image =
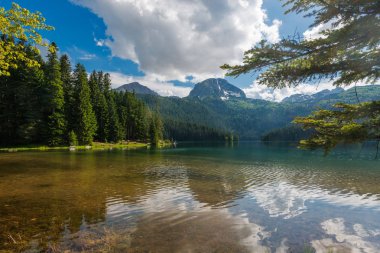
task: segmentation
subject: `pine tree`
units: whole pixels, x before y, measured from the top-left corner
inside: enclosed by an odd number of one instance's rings
[[[15,145],[33,143],[41,143],[41,129],[43,129],[43,116],[41,108],[44,106],[41,98],[44,91],[44,73],[41,68],[36,66],[32,67],[28,66],[24,61],[17,62],[18,67],[9,69],[10,76],[0,76],[0,145]],[[28,58],[32,59],[42,65],[43,61],[39,54],[27,47],[23,48]]]
[[[108,108],[108,126],[107,130],[108,134],[108,138],[107,139],[112,142],[116,142],[121,140],[123,137],[123,132],[122,127],[120,123],[119,116],[115,100],[115,94],[116,93],[111,90],[111,78],[109,73],[103,74],[103,72],[99,72],[98,74],[100,81],[100,87],[106,99]]]
[[[48,60],[45,69],[45,74],[46,86],[49,96],[49,109],[47,117],[47,141],[49,145],[54,146],[60,145],[64,144],[65,140],[66,123],[65,119],[64,108],[64,102],[63,83],[61,77],[60,64],[58,60],[57,53],[58,49],[54,42],[49,46]]]
[[[96,116],[98,128],[95,137],[98,141],[106,142],[107,140],[109,129],[109,116],[108,107],[104,92],[102,91],[103,73],[99,72],[93,71],[90,76],[89,81],[89,85],[91,92],[91,98],[94,111]]]
[[[134,123],[135,127],[135,134],[134,132],[135,139],[141,140],[145,140],[149,138],[149,122],[148,111],[144,104],[142,102],[138,101],[137,100],[136,106],[137,107],[133,108],[136,114],[134,115],[136,115]]]
[[[88,145],[92,144],[93,138],[95,134],[97,127],[96,119],[91,103],[91,98],[90,89],[88,84],[87,75],[86,71],[83,65],[77,63],[74,73],[75,95],[76,121],[76,132],[78,139],[79,143],[84,145]]]
[[[155,113],[151,116],[149,129],[150,135],[150,141],[152,145],[157,146],[162,138],[163,140],[162,127],[162,123],[160,118],[158,114],[156,113]]]
[[[123,101],[126,105],[127,113],[126,126],[125,124],[126,139],[130,140],[131,139],[136,139],[136,131],[137,111],[136,109],[137,105],[137,101],[132,93],[126,92],[125,91]]]
[[[345,86],[362,81],[374,83],[380,79],[380,0],[355,1],[347,0],[333,0],[329,1],[313,0],[287,0],[284,5],[289,7],[288,12],[302,13],[306,16],[314,18],[314,22],[311,27],[322,27],[321,36],[316,38],[289,37],[273,44],[263,41],[258,45],[244,53],[243,65],[230,66],[226,64],[221,67],[228,70],[228,75],[233,76],[251,72],[261,72],[257,83],[276,88],[293,87],[305,82],[316,82],[326,79],[333,80],[333,84],[337,86]],[[337,110],[321,110],[308,117],[302,118],[297,118],[295,122],[300,124],[306,129],[313,129],[317,133],[308,140],[300,142],[302,146],[315,148],[322,147],[328,151],[339,143],[346,142],[361,142],[367,140],[377,140],[380,146],[380,110],[377,102],[369,103],[363,103],[359,103],[353,107],[349,105],[340,104],[336,105]]]
[[[26,9],[21,7],[17,3],[12,3],[11,9],[7,10],[0,6],[0,76],[9,76],[10,74],[9,69],[17,69],[21,63],[28,67],[40,67],[42,63],[25,51],[25,42],[28,42],[29,51],[30,49],[35,53],[40,53],[36,45],[46,46],[46,44],[43,40],[42,36],[38,33],[38,30],[52,30],[52,27],[45,24],[45,18],[38,12],[33,13]]]
[[[112,142],[117,142],[121,140],[122,139],[122,135],[121,128],[117,111],[113,92],[108,92],[107,101],[108,105],[109,125],[108,140]]]
[[[101,90],[105,93],[109,92],[111,89],[111,78],[109,73],[103,74],[103,72],[99,72],[99,75],[101,79],[100,78],[101,82]]]
[[[63,87],[64,99],[64,110],[66,122],[67,123],[66,130],[66,135],[68,135],[73,129],[74,123],[75,125],[74,112],[75,108],[74,107],[74,88],[72,72],[71,65],[69,58],[67,55],[63,55],[60,59],[61,77]]]

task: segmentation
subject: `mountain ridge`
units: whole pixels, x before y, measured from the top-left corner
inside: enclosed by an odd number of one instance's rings
[[[244,98],[238,97],[230,97],[227,101],[215,96],[208,96],[201,99],[196,96],[190,96],[183,98],[175,98],[145,95],[138,96],[152,109],[158,109],[163,119],[164,124],[170,136],[178,140],[190,140],[188,139],[182,139],[176,134],[183,131],[180,129],[183,124],[192,124],[221,130],[225,132],[231,132],[237,135],[242,139],[247,140],[259,140],[267,133],[273,130],[291,126],[293,119],[297,116],[305,116],[320,108],[325,109],[331,109],[333,104],[340,102],[349,103],[357,103],[355,88],[345,90],[336,90],[335,93],[330,91],[324,91],[308,100],[301,102],[276,102],[259,99]],[[357,87],[358,96],[361,102],[376,100],[380,100],[380,85],[370,85]]]
[[[157,93],[144,94],[140,94],[136,92],[139,98],[153,110],[158,110],[163,120],[167,137],[179,140],[199,140],[199,133],[206,132],[212,129],[219,130],[226,133],[229,132],[238,135],[240,139],[251,140],[259,140],[268,133],[277,129],[288,128],[287,132],[293,129],[291,123],[296,116],[305,116],[318,109],[331,109],[333,104],[340,102],[353,104],[358,102],[358,97],[361,102],[376,100],[380,100],[380,85],[375,85],[361,86],[345,90],[341,88],[337,88],[330,90],[325,90],[309,95],[295,94],[286,98],[279,102],[257,99],[247,98],[243,91],[229,83],[223,79],[208,79],[197,84],[187,97],[182,98],[176,97],[166,97],[157,95]],[[297,134],[302,130],[296,129]]]
[[[345,91],[343,88],[339,87],[336,88],[331,90],[327,89],[311,94],[294,94],[288,97],[286,97],[280,102],[290,102],[294,103],[299,102],[303,102],[307,100],[316,99],[320,99],[330,97],[335,97],[339,94]]]
[[[235,86],[229,83],[227,80],[219,78],[210,78],[196,84],[187,97],[203,99],[208,98],[215,98],[223,100],[227,100],[231,98],[246,98],[245,94],[242,90]]]
[[[143,85],[138,82],[134,82],[126,84],[125,84],[115,89],[117,91],[126,91],[131,92],[137,94],[150,95],[154,95],[159,96],[159,94],[146,86]]]

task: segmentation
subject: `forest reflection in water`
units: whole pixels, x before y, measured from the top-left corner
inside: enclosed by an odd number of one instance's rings
[[[326,158],[317,153],[299,151],[290,147],[270,147],[252,143],[243,144],[232,147],[217,146],[210,147],[184,146],[167,150],[59,152],[0,154],[0,250],[23,251],[30,252],[41,250],[79,252],[83,251],[156,252],[303,252],[310,247],[322,253],[332,249],[341,252],[380,252],[380,163],[365,157],[355,159],[338,152]]]

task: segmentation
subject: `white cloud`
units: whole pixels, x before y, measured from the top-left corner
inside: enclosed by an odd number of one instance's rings
[[[79,57],[80,60],[86,60],[84,61],[88,60],[91,60],[97,57],[96,56],[95,54],[85,54]]]
[[[338,206],[353,208],[371,208],[376,211],[380,211],[380,202],[376,196],[361,195],[353,192],[346,194],[338,194],[319,187],[314,187],[310,189],[305,189],[282,180],[278,182],[268,183],[258,186],[251,187],[247,191],[266,212],[272,217],[282,217],[285,219],[290,219],[298,216],[308,211],[308,207],[307,202],[318,200]]]
[[[67,54],[74,56],[75,56],[75,58],[83,61],[87,61],[92,60],[97,58],[98,57],[94,54],[87,52],[87,51],[77,47],[75,45],[67,49]]]
[[[320,24],[316,26],[306,30],[303,34],[304,38],[307,40],[312,40],[320,38],[324,38],[327,36],[323,35],[324,30],[325,31],[330,30],[336,30],[341,28],[344,26],[341,24],[333,26],[334,22],[337,22],[337,20],[333,20],[327,23]]]
[[[351,228],[351,224],[347,222],[342,218],[334,218],[325,221],[321,223],[321,228],[325,231],[327,235],[334,236],[336,240],[332,240],[331,238],[327,238],[319,240],[315,240],[311,242],[317,253],[328,252],[357,252],[372,253],[379,252],[380,248],[380,244],[376,241],[376,237],[380,235],[380,231],[376,231],[365,228],[362,224],[354,224]]]
[[[280,102],[285,98],[295,94],[303,94],[310,95],[326,89],[330,90],[337,88],[332,83],[334,81],[326,81],[315,84],[307,83],[301,84],[296,87],[288,87],[281,89],[275,89],[260,85],[256,81],[248,87],[242,89],[248,98],[259,99]],[[127,75],[117,72],[110,72],[112,79],[112,87],[116,88],[126,83],[137,82],[148,87],[163,96],[174,96],[183,97],[188,96],[192,88],[188,87],[176,86],[172,83],[167,81],[163,81],[159,76],[151,75],[140,77]],[[356,86],[363,86],[369,84],[363,83],[357,83]],[[342,88],[348,89],[354,87],[355,84]]]
[[[160,80],[153,76],[146,76],[140,77],[124,75],[124,74],[116,72],[109,72],[111,76],[112,82],[112,88],[116,88],[124,84],[134,82],[138,82],[143,85],[146,86],[155,91],[159,94],[163,96],[176,96],[183,97],[187,96],[190,92],[192,88],[176,86],[172,83],[164,81],[160,81]]]
[[[237,63],[241,61],[243,52],[262,39],[266,38],[273,42],[279,39],[279,31],[280,21],[274,20],[271,24],[267,24],[267,16],[262,7],[263,0],[127,0],[71,0],[77,4],[86,7],[103,19],[107,27],[106,33],[109,37],[105,39],[96,41],[97,46],[106,46],[110,48],[113,55],[125,59],[129,59],[139,64],[140,69],[150,76],[155,76],[161,80],[176,80],[185,81],[186,76],[193,75],[196,81],[211,77],[224,76],[219,66],[225,63]]]
[[[290,88],[288,87],[280,89],[274,89],[263,85],[259,85],[256,81],[248,87],[243,89],[243,90],[249,98],[262,99],[273,101],[280,101],[286,97],[295,94],[312,94],[325,89],[333,89],[334,87],[331,82],[324,82],[317,85],[315,84],[300,84],[299,86]]]
[[[313,94],[326,89],[331,90],[337,87],[333,85],[333,81],[327,81],[321,82],[317,84],[307,83],[301,84],[296,87],[277,89],[269,88],[263,85],[259,85],[256,81],[248,87],[241,89],[246,93],[247,97],[257,99],[261,99],[273,101],[280,101],[286,97],[288,97],[294,94],[304,94],[308,95]],[[369,85],[364,83],[359,83],[355,84],[358,86]],[[341,87],[347,89],[355,86],[354,84],[349,86]]]
[[[306,30],[303,34],[304,38],[307,40],[311,40],[320,38],[324,38],[326,36],[322,35],[322,31],[323,31],[331,27],[331,25],[329,24],[319,24],[319,25]]]
[[[97,39],[94,35],[94,41],[96,45],[97,46],[101,47],[106,46],[105,41],[106,40],[101,39]]]

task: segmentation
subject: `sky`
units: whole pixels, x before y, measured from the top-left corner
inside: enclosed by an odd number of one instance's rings
[[[187,96],[194,84],[208,78],[225,78],[225,72],[218,67],[225,63],[236,64],[241,62],[244,51],[249,49],[262,39],[275,42],[282,38],[296,34],[315,36],[318,32],[318,28],[310,29],[311,20],[295,14],[285,14],[280,0],[53,0],[14,0],[21,6],[33,11],[40,11],[46,19],[47,24],[54,26],[54,31],[42,32],[43,37],[50,42],[56,42],[60,49],[60,53],[69,55],[73,65],[79,62],[85,65],[87,71],[102,70],[111,74],[114,89],[123,84],[137,81],[164,96]],[[229,82],[245,91],[248,97],[279,101],[285,97],[297,93],[313,93],[326,88],[331,88],[331,81],[316,85],[304,84],[298,87],[275,90],[256,84],[256,75],[247,74],[236,78],[226,77]],[[0,0],[0,4],[8,8],[12,1]]]

